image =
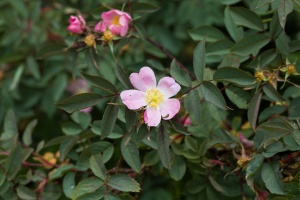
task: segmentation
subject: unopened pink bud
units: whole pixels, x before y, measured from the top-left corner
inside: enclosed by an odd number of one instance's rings
[[[67,29],[72,33],[77,34],[81,34],[83,31],[85,27],[86,23],[84,19],[80,14],[77,18],[77,16],[70,16],[69,24],[70,22],[70,24]]]
[[[242,142],[243,146],[246,148],[251,148],[254,144],[254,142],[247,139],[247,137],[246,139],[242,133],[239,133],[239,137]]]

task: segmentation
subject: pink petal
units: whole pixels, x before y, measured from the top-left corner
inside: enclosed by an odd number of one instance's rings
[[[125,16],[121,16],[119,20],[120,25],[123,26],[128,26],[131,20],[132,19],[129,19]]]
[[[169,77],[163,77],[159,82],[157,88],[158,89],[164,94],[164,98],[167,99],[175,95],[179,92],[181,88],[179,84],[175,82],[175,80],[173,78]]]
[[[81,15],[77,16],[79,17],[79,20],[82,27],[85,27],[86,23],[84,19]]]
[[[108,29],[115,35],[119,35],[121,33],[122,27],[123,26],[117,26],[112,24],[108,26]]]
[[[160,109],[161,115],[164,120],[168,120],[172,118],[179,112],[180,108],[180,101],[177,99],[168,99],[164,101],[160,107]]]
[[[122,100],[122,102],[129,108],[127,109],[135,110],[140,108],[144,106],[146,106],[146,100],[145,102],[146,93],[142,92],[143,91],[133,90],[126,90],[122,92],[121,92],[120,96]]]
[[[112,9],[114,10],[106,11],[108,12],[103,12],[101,16],[104,22],[107,24],[109,23],[110,25],[111,20],[117,15],[118,15],[116,11],[117,10]]]
[[[128,29],[128,26],[123,26],[121,30],[120,34],[123,38],[127,33]]]
[[[139,73],[132,73],[130,76],[130,80],[133,86],[137,89],[143,91],[147,91],[147,90],[152,88],[156,88],[156,78],[154,73],[151,68],[147,67],[144,67],[140,69]]]
[[[100,21],[101,22],[98,22],[94,28],[94,29],[95,32],[99,32],[100,33],[105,31],[106,29],[106,24],[105,26],[104,22]]]
[[[151,126],[155,127],[158,126],[161,120],[161,114],[159,110],[160,109],[156,109],[149,107],[147,107],[145,112],[144,115],[144,120],[146,124],[150,127]]]

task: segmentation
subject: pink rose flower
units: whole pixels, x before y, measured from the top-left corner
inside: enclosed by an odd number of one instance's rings
[[[90,91],[90,90],[86,81],[87,80],[81,79],[83,78],[79,78],[73,81],[68,85],[67,90],[69,92],[73,95],[84,93],[86,93]],[[90,107],[80,110],[80,112],[84,112],[88,113],[92,111],[92,107]]]
[[[112,34],[117,35],[125,36],[128,30],[129,24],[132,20],[131,16],[127,13],[119,10],[114,9],[106,12],[103,12],[101,16],[102,17],[102,21],[98,22],[98,24],[94,27],[95,32],[103,32],[107,29],[106,28],[112,32]]]
[[[75,34],[81,34],[83,31],[85,27],[86,23],[84,19],[80,14],[78,17],[74,16],[70,16],[69,24],[70,22],[70,24],[67,29],[71,32]]]
[[[136,110],[145,107],[144,118],[145,123],[149,126],[158,126],[162,117],[164,120],[168,120],[172,118],[179,112],[180,106],[180,102],[178,99],[170,98],[178,93],[181,88],[179,84],[175,82],[174,78],[168,77],[163,77],[156,86],[156,78],[154,73],[150,67],[144,67],[140,69],[139,73],[132,73],[130,76],[130,81],[137,90],[133,89],[123,91],[120,95],[122,102],[129,108],[127,109]]]

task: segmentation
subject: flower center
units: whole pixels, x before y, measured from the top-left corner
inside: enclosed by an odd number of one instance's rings
[[[89,35],[85,37],[84,42],[85,42],[87,46],[91,47],[94,46],[95,42],[95,36],[93,35]]]
[[[113,17],[111,21],[112,24],[118,26],[120,25],[119,21],[120,17],[121,16],[117,15]]]
[[[105,42],[109,42],[110,41],[113,39],[113,35],[111,31],[107,30],[105,30],[105,32],[103,34],[102,38]]]
[[[162,103],[164,99],[164,95],[157,89],[153,89],[155,88],[152,89],[147,91],[146,93],[147,97],[146,95],[146,101],[147,105],[151,107],[156,108]]]
[[[296,72],[295,66],[293,64],[289,64],[287,67],[287,72],[288,74],[292,74]]]
[[[256,77],[256,81],[259,82],[260,82],[265,79],[264,73],[261,71],[257,71],[254,76]]]

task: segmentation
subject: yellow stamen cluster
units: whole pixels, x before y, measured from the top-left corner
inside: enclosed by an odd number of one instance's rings
[[[147,105],[151,107],[156,108],[164,101],[164,96],[158,89],[154,89],[154,88],[152,89],[147,91],[146,93],[147,97],[146,95],[146,101]]]
[[[113,17],[111,21],[112,24],[118,26],[120,25],[119,21],[120,17],[121,16],[117,15]]]
[[[256,77],[256,81],[258,82],[262,82],[261,81],[266,79],[265,75],[264,75],[263,71],[257,71],[254,76]]]
[[[108,42],[112,40],[114,35],[113,35],[111,31],[107,30],[105,31],[104,32],[102,38],[105,42]]]
[[[287,67],[287,73],[290,74],[294,74],[296,71],[295,66],[293,64],[289,64]]]
[[[240,157],[237,162],[237,164],[241,167],[243,168],[241,169],[246,169],[246,168],[248,164],[251,159],[249,157],[245,156],[241,157]]]
[[[95,36],[93,35],[89,35],[85,37],[84,42],[85,42],[87,46],[91,47],[95,45]]]

